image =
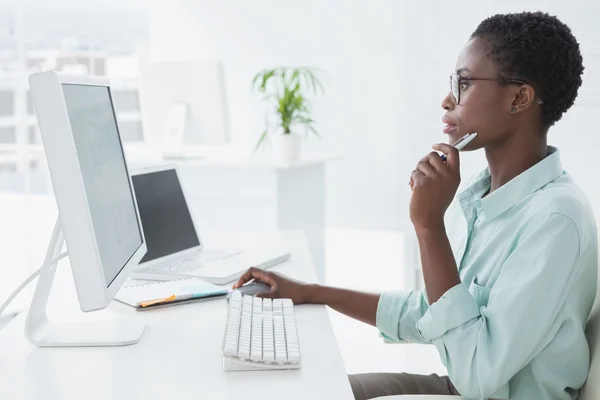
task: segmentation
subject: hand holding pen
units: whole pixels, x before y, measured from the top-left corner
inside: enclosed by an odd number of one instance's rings
[[[462,137],[452,145],[456,150],[460,151],[465,147],[477,137],[477,132],[472,132],[467,134]],[[443,162],[447,162],[447,158],[446,154],[441,154],[440,157]],[[414,185],[414,182],[411,175],[410,182],[409,180],[409,185],[412,189]],[[435,154],[432,152],[431,154],[424,158],[419,161],[424,162],[429,156]]]
[[[477,137],[477,133],[475,132],[471,132],[473,133],[469,133],[462,137],[456,142],[452,145],[455,149],[459,151],[461,150]],[[439,157],[445,162],[447,161],[447,158],[445,154],[443,154]]]
[[[443,153],[439,154],[435,151],[431,152],[421,159],[411,174],[409,183],[412,190],[412,195],[410,203],[410,216],[415,228],[429,229],[434,227],[439,228],[443,223],[444,213],[454,197],[460,182],[459,151],[477,137],[477,133],[469,133],[452,145],[446,144],[436,144],[432,148]]]

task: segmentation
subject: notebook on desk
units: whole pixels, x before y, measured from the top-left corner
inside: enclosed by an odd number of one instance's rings
[[[120,289],[115,298],[118,301],[133,307],[139,310],[143,310],[189,302],[205,300],[217,297],[223,297],[228,294],[228,290],[192,277],[178,279],[167,281],[154,281],[128,285]]]

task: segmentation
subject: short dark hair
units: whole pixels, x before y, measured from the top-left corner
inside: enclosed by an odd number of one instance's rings
[[[546,130],[561,118],[563,114],[573,105],[582,82],[583,67],[579,44],[571,32],[570,28],[556,17],[543,12],[521,12],[523,13],[501,14],[495,15],[482,21],[470,37],[478,37],[487,41],[488,55],[499,68],[501,76],[508,78],[521,79],[528,82],[535,88],[537,96],[543,100],[542,109],[542,126]]]

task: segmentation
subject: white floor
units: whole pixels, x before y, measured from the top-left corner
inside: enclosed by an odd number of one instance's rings
[[[403,280],[403,261],[402,234],[394,231],[382,232],[329,228],[326,234],[326,283],[330,285],[376,292],[407,289]],[[56,216],[56,209],[54,200],[45,196],[30,196],[26,201],[20,196],[2,193],[0,199],[0,304],[13,289],[36,268],[43,258]],[[332,310],[331,317],[348,373],[375,372],[407,372],[423,374],[433,373],[444,374],[445,370],[433,346],[409,344],[384,344],[375,328],[348,318]],[[32,291],[28,289],[15,303],[22,308],[27,303]]]

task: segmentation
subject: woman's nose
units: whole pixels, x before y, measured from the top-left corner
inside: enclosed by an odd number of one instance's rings
[[[455,102],[454,96],[450,90],[447,95],[443,99],[441,104],[442,108],[448,111],[453,110],[456,105]]]

